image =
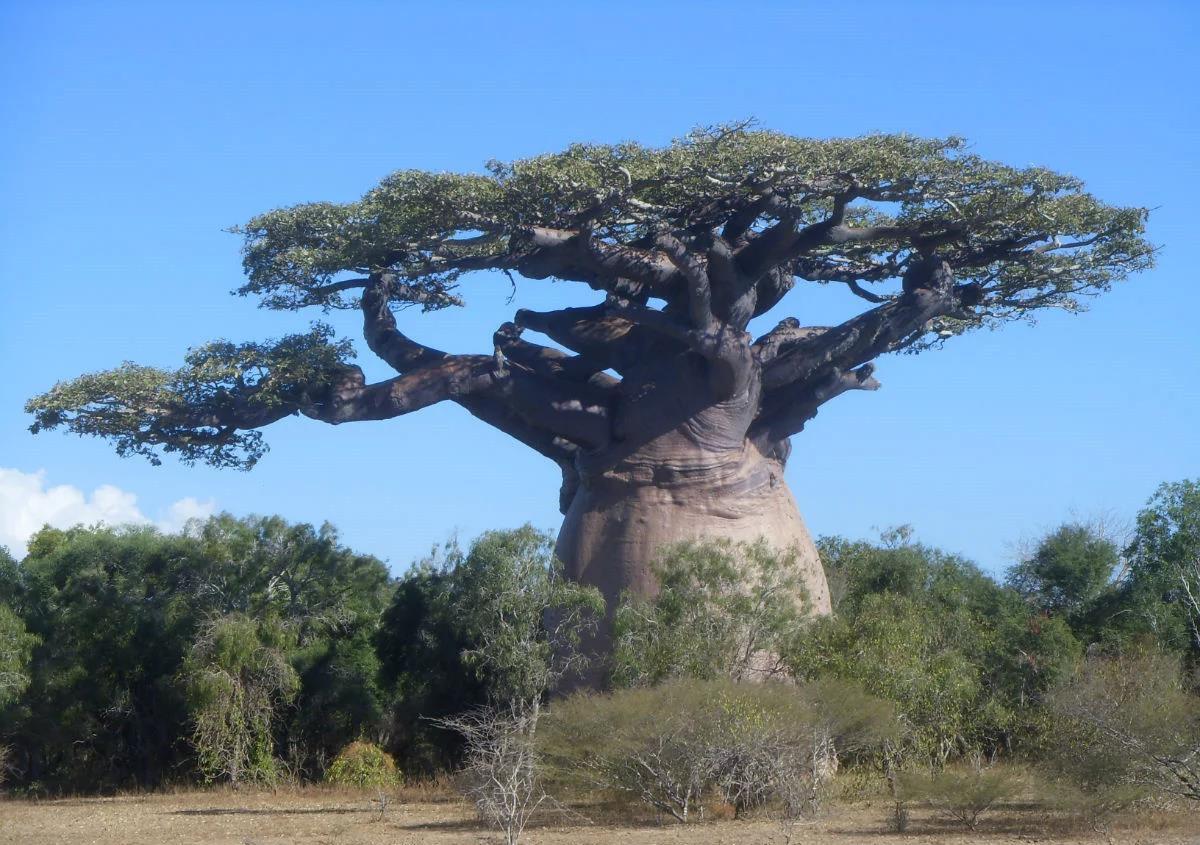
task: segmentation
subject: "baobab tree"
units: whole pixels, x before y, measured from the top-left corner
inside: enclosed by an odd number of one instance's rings
[[[740,125],[701,130],[663,147],[587,144],[466,174],[403,170],[388,177],[356,203],[307,203],[262,214],[243,226],[246,283],[237,291],[271,309],[359,309],[366,346],[398,375],[370,383],[353,359],[353,345],[322,325],[266,343],[215,342],[192,349],[178,371],[126,365],[59,384],[29,402],[34,431],[56,428],[109,438],[120,454],[140,454],[157,463],[162,452],[223,467],[249,468],[266,452],[260,429],[292,414],[331,424],[395,418],[439,402],[450,401],[556,463],[562,469],[561,510],[565,515],[556,550],[571,577],[600,588],[611,604],[623,590],[654,591],[651,561],[661,544],[707,534],[746,541],[761,537],[798,553],[812,610],[828,610],[828,592],[815,550],[783,477],[790,443],[823,404],[848,391],[877,389],[874,360],[885,353],[939,346],[955,335],[1055,308],[1073,310],[1127,274],[1151,266],[1154,249],[1142,238],[1146,210],[1108,206],[1085,192],[1079,180],[1041,168],[1019,169],[981,159],[956,138],[928,140],[898,134],[815,141]],[[475,272],[578,283],[597,291],[595,304],[545,312],[519,310],[496,330],[490,352],[460,355],[423,344],[400,330],[395,312],[411,305],[424,311],[463,306],[456,282]],[[865,310],[837,326],[816,326],[788,316],[755,340],[750,322],[776,308],[800,282],[840,287]]]

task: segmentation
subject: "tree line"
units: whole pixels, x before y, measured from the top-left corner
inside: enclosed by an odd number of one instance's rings
[[[762,545],[690,543],[664,549],[655,565],[662,589],[654,598],[627,596],[612,617],[613,652],[603,668],[613,694],[547,697],[579,675],[586,642],[605,610],[598,592],[557,578],[550,539],[530,527],[485,533],[466,548],[450,542],[394,579],[382,561],[343,546],[332,526],[293,525],[278,517],[215,516],[174,535],[147,528],[44,528],[22,561],[0,553],[0,769],[8,786],[25,794],[107,791],[200,781],[265,782],[326,779],[343,748],[383,749],[409,779],[469,766],[482,744],[496,742],[499,713],[527,739],[549,701],[536,752],[538,764],[659,799],[671,814],[686,817],[689,804],[623,779],[622,761],[592,754],[585,765],[570,749],[622,747],[665,725],[663,695],[692,745],[697,790],[716,777],[736,805],[764,793],[758,770],[778,764],[799,724],[810,726],[805,790],[809,802],[822,765],[875,765],[899,791],[906,766],[939,771],[957,760],[1025,759],[1096,772],[1113,771],[1115,749],[1095,738],[1123,736],[1116,781],[1166,788],[1200,797],[1196,672],[1200,664],[1200,481],[1161,485],[1138,516],[1131,540],[1119,543],[1093,526],[1073,522],[1053,529],[997,581],[965,558],[916,542],[909,528],[886,531],[876,543],[826,537],[818,543],[831,587],[834,614],[817,620],[806,614],[795,561]],[[780,685],[741,682],[779,679],[803,692],[781,699]],[[799,801],[777,771],[772,790]],[[697,738],[684,723],[727,731]]]

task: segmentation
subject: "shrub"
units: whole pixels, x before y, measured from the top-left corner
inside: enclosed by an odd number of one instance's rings
[[[382,788],[397,785],[400,781],[400,776],[392,757],[376,745],[365,741],[355,741],[346,746],[337,756],[326,771],[325,780],[328,784],[364,788]]]
[[[716,792],[739,811],[776,797],[793,816],[814,805],[817,785],[831,771],[830,747],[855,747],[886,733],[892,721],[888,707],[847,686],[798,686],[784,683],[738,684],[728,681],[677,680],[655,687],[619,691],[610,695],[577,695],[553,707],[538,738],[545,757],[560,777],[637,799],[685,823],[706,792]]]
[[[235,787],[243,781],[275,782],[278,774],[274,751],[273,727],[282,705],[294,699],[299,681],[284,653],[288,634],[273,620],[255,620],[241,613],[212,619],[201,631],[185,663],[183,675],[189,691],[194,717],[193,741],[201,771],[208,781],[225,776]]]
[[[13,755],[11,746],[0,743],[0,787],[4,784],[13,767],[13,763],[12,759]]]
[[[1021,777],[1011,769],[994,767],[990,768],[975,768],[969,771],[944,770],[931,776],[915,775],[901,775],[900,790],[906,799],[926,802],[946,816],[960,823],[970,830],[976,829],[980,818],[998,803],[1016,796],[1022,788]]]
[[[1074,677],[1054,688],[1047,700],[1050,722],[1044,742],[1044,759],[1049,767],[1087,793],[1130,796],[1140,788],[1146,794],[1157,792],[1200,801],[1200,698],[1187,688],[1178,658],[1156,653],[1133,653],[1116,657],[1094,656],[1088,659]]]
[[[549,797],[543,787],[543,767],[533,739],[541,710],[515,698],[507,708],[485,707],[457,716],[437,720],[436,724],[464,736],[466,743],[463,765],[458,774],[458,788],[472,801],[481,820],[502,832],[507,845],[518,845],[525,828],[531,818]]]
[[[807,619],[803,572],[796,551],[776,552],[763,541],[752,544],[708,540],[682,543],[665,548],[653,565],[660,589],[653,599],[624,595],[615,613],[612,682],[618,687],[649,686],[674,677],[705,679],[731,678],[737,680],[783,675],[784,668],[780,660],[783,644],[797,635]]]

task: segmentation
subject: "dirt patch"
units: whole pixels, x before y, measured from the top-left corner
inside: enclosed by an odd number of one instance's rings
[[[19,845],[309,845],[470,845],[497,840],[496,835],[479,824],[467,806],[457,800],[428,792],[402,795],[381,818],[370,794],[315,789],[274,793],[213,791],[144,796],[0,802],[0,843]],[[791,845],[991,845],[995,843],[1123,843],[1147,845],[1195,845],[1200,842],[1200,814],[1161,814],[1125,826],[1108,837],[1093,832],[1054,831],[1043,816],[1023,806],[1002,809],[983,821],[978,832],[967,833],[930,813],[915,809],[907,835],[887,833],[887,810],[883,805],[838,807],[827,817],[792,829]],[[651,818],[615,819],[610,812],[587,813],[605,822],[593,824],[575,815],[545,818],[526,834],[530,845],[598,845],[605,843],[641,845],[785,845],[780,825],[768,820],[698,822],[684,826]]]

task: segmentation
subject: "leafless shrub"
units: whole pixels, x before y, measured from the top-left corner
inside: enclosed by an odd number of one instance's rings
[[[4,744],[0,744],[0,787],[4,784],[10,774],[13,772],[14,764],[12,759],[13,755],[13,751],[11,746]]]
[[[503,832],[507,845],[517,845],[531,817],[549,798],[542,785],[538,754],[533,741],[540,708],[537,701],[512,703],[508,708],[486,707],[458,716],[437,720],[435,724],[458,733],[466,740],[464,763],[459,775],[462,790],[472,801],[481,820]]]

